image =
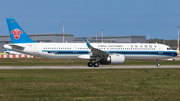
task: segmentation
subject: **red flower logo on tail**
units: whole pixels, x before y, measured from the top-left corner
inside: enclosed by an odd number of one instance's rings
[[[11,31],[11,34],[14,34],[14,38],[17,39],[19,39],[20,38],[20,34],[24,33],[22,31],[18,29],[15,29]]]

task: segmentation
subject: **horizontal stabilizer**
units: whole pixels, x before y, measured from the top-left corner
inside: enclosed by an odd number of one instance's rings
[[[21,45],[17,44],[19,45],[15,44],[10,44],[9,46],[13,47],[11,48],[13,49],[17,49],[21,50],[25,48],[25,45]]]

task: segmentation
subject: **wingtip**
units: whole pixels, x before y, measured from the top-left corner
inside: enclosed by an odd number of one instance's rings
[[[13,18],[6,18],[6,21],[9,22],[15,22],[15,19]]]
[[[86,43],[87,46],[90,47],[91,47],[91,46],[85,37],[84,38],[84,39]]]
[[[6,18],[6,20],[16,20],[13,18]]]
[[[87,42],[87,39],[84,37],[85,42]]]

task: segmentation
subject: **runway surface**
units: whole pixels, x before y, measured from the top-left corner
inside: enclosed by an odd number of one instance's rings
[[[180,65],[163,65],[159,67],[158,67],[154,65],[116,65],[114,66],[106,65],[104,66],[95,67],[79,66],[0,66],[0,69],[124,69],[139,68],[180,68]]]

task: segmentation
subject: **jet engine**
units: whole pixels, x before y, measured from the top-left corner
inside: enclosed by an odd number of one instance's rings
[[[103,64],[123,64],[125,61],[125,56],[121,54],[114,54],[107,57],[109,58],[106,59],[101,59],[100,63]]]

